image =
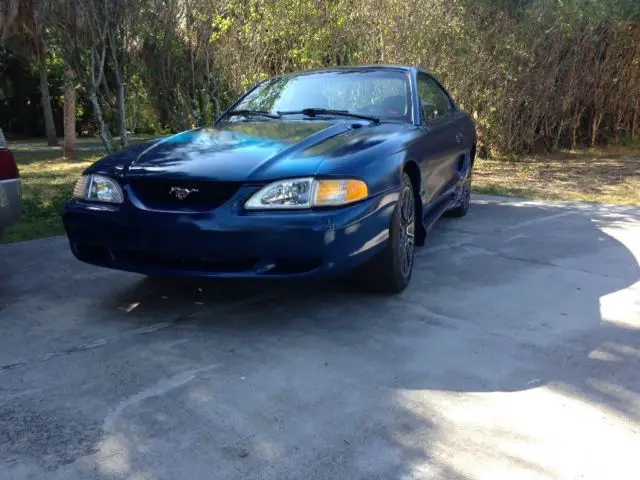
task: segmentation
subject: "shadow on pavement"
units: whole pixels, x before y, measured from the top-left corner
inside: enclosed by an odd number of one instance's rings
[[[636,211],[593,207],[587,212],[508,202],[479,202],[464,221],[443,220],[432,232],[416,262],[413,283],[401,297],[384,297],[364,293],[354,280],[330,279],[314,283],[131,279],[119,285],[117,272],[103,275],[106,294],[94,286],[75,285],[74,295],[87,296],[86,321],[117,330],[143,328],[138,336],[126,337],[91,354],[78,353],[74,361],[88,361],[84,370],[71,369],[60,385],[77,393],[65,402],[78,406],[75,420],[54,421],[57,415],[34,396],[5,401],[0,387],[0,423],[13,426],[0,435],[0,459],[13,458],[45,467],[67,478],[100,475],[131,479],[134,474],[156,478],[309,478],[452,479],[475,478],[473,460],[489,469],[497,462],[515,472],[525,470],[543,478],[556,476],[555,461],[534,460],[510,447],[535,441],[528,422],[547,422],[547,397],[523,407],[519,395],[556,395],[640,425],[640,339],[637,284],[639,279],[637,230],[640,219]],[[513,418],[513,424],[493,425],[482,416],[497,415],[488,398],[504,403],[504,418]],[[447,416],[456,402],[470,406],[461,418]]]

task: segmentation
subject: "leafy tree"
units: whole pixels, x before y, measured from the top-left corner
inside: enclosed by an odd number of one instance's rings
[[[450,90],[460,105],[475,117],[484,151],[531,151],[635,141],[640,137],[640,3],[636,0],[395,0],[82,0],[0,0],[0,26],[4,36],[39,46],[38,39],[63,60],[66,73],[65,105],[70,105],[73,92],[78,94],[79,123],[83,133],[98,133],[108,150],[112,149],[110,132],[118,132],[124,147],[127,130],[150,133],[162,133],[207,125],[238,95],[260,80],[286,72],[337,65],[391,63],[417,65],[434,72]],[[65,134],[71,130],[71,107],[65,116]],[[39,65],[40,56],[31,56],[34,65]],[[0,90],[5,92],[14,82],[7,82]]]
[[[21,37],[30,56],[36,60],[39,67],[41,96],[45,127],[48,145],[52,146],[57,145],[57,135],[55,129],[51,104],[47,71],[47,47],[43,22],[44,0],[0,0],[0,40],[9,37]]]

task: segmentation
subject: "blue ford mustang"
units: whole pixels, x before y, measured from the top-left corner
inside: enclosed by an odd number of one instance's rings
[[[211,277],[308,277],[340,273],[358,266],[362,280],[377,290],[392,293],[403,291],[411,277],[415,245],[423,245],[427,231],[444,212],[463,217],[468,210],[476,140],[474,124],[433,76],[417,68],[394,66],[368,66],[320,70],[280,76],[261,82],[230,107],[210,128],[201,128],[131,147],[104,158],[87,169],[76,185],[73,198],[66,206],[62,216],[73,254],[82,261],[96,265],[152,275],[189,275]]]

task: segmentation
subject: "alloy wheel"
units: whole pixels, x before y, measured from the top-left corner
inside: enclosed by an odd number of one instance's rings
[[[472,186],[472,170],[468,171],[467,176],[463,185],[463,189],[461,197],[461,206],[466,209],[467,209],[470,203],[471,194]]]
[[[415,203],[412,188],[408,186],[403,191],[400,207],[400,225],[399,244],[400,266],[403,277],[406,278],[410,275],[414,258],[415,234]]]

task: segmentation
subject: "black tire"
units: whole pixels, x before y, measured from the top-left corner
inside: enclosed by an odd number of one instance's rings
[[[402,292],[410,282],[414,262],[416,219],[415,197],[413,185],[408,175],[404,172],[400,192],[400,196],[394,211],[390,227],[390,235],[388,243],[384,250],[366,264],[361,272],[370,289],[378,293],[395,294]]]
[[[457,202],[455,207],[448,211],[447,212],[447,216],[454,217],[464,217],[467,213],[469,209],[472,185],[472,176],[473,172],[472,167],[470,167],[465,180],[462,192]]]

